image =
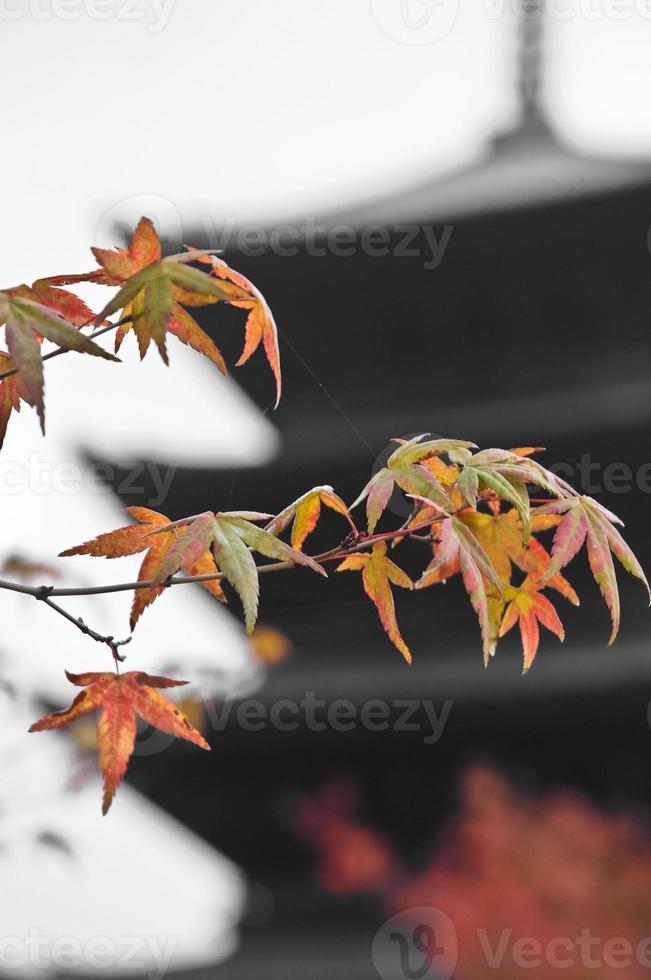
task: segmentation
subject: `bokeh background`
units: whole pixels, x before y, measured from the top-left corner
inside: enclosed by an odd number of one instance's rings
[[[391,438],[429,432],[493,446],[546,445],[543,461],[620,515],[643,565],[649,566],[651,375],[651,7],[642,0],[454,4],[403,0],[124,2],[14,0],[0,10],[4,104],[2,283],[90,267],[89,244],[123,244],[141,213],[152,217],[169,252],[186,243],[217,248],[265,293],[279,326],[284,382],[283,402],[272,412],[272,378],[260,355],[225,379],[177,344],[170,369],[124,345],[124,366],[95,365],[80,373],[74,358],[62,358],[47,369],[48,439],[41,441],[32,412],[13,420],[2,458],[2,553],[54,564],[71,582],[133,579],[137,564],[56,563],[57,551],[121,523],[120,508],[133,504],[161,509],[171,517],[232,506],[276,512],[306,489],[328,482],[350,503],[387,454]],[[214,751],[209,757],[145,733],[109,818],[101,820],[88,730],[72,738],[24,734],[39,710],[68,700],[63,668],[89,667],[98,652],[25,599],[2,594],[3,777],[0,781],[1,971],[9,976],[157,974],[254,980],[482,977],[468,934],[482,926],[547,941],[589,929],[604,942],[651,936],[651,908],[644,898],[648,872],[651,653],[644,590],[622,573],[623,626],[616,647],[607,650],[608,616],[582,558],[567,571],[583,604],[558,606],[569,636],[562,647],[546,634],[533,669],[523,679],[518,639],[509,637],[484,671],[476,621],[459,583],[397,598],[398,617],[415,659],[409,670],[383,634],[355,576],[332,576],[327,584],[299,571],[264,579],[260,612],[270,646],[252,650],[235,617],[203,595],[167,595],[144,617],[128,655],[131,666],[175,669],[209,700],[203,720]],[[389,704],[394,723],[404,700],[420,702],[411,726],[315,730],[302,708],[295,728],[243,726],[236,709],[253,697],[269,712],[283,700]],[[412,959],[399,964],[381,928],[390,915],[412,906],[446,911],[460,944],[456,966],[447,933],[433,959],[401,922]],[[240,353],[242,316],[227,309],[201,319],[232,364]],[[127,621],[128,599],[74,606],[99,628]],[[638,959],[630,968],[578,967],[564,976],[643,976]],[[344,536],[335,518],[326,517],[314,550]],[[53,957],[54,942],[68,937],[81,945],[76,961]],[[112,944],[102,966],[86,955],[97,936]],[[57,465],[63,459],[82,479],[65,486]],[[436,739],[422,701],[443,720]],[[640,822],[640,832],[622,828],[621,811]],[[533,975],[509,961],[501,976]],[[47,939],[35,958],[29,935]],[[139,945],[129,964],[125,939]],[[541,978],[564,971],[544,965]]]

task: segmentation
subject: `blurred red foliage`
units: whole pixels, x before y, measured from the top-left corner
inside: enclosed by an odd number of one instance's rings
[[[458,939],[458,966],[455,975],[476,980],[522,977],[543,980],[560,973],[567,979],[639,980],[651,971],[651,878],[651,838],[631,816],[601,812],[573,790],[529,798],[515,791],[502,776],[488,767],[472,767],[463,775],[459,809],[441,836],[438,847],[422,869],[414,874],[406,873],[386,840],[369,826],[355,820],[355,787],[327,786],[298,806],[298,829],[314,843],[319,853],[319,877],[323,887],[338,894],[377,890],[388,914],[420,906],[442,909],[455,925]]]
[[[338,894],[353,894],[382,891],[396,876],[396,860],[391,845],[373,828],[360,822],[355,816],[358,803],[358,794],[354,784],[345,782],[328,783],[312,797],[304,798],[298,803],[295,814],[295,822],[298,832],[313,844],[319,855],[318,876],[320,883],[325,890]]]

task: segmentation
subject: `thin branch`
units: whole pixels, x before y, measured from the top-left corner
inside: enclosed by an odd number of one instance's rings
[[[109,646],[117,668],[119,663],[125,659],[123,655],[119,654],[118,648],[131,642],[132,637],[118,641],[111,635],[104,635],[100,634],[88,626],[81,617],[76,618],[66,610],[51,599],[52,588],[44,586],[36,591],[35,598],[42,602],[77,628],[85,635],[89,636],[95,641]]]
[[[119,583],[101,586],[61,588],[45,586],[33,587],[0,579],[0,590],[8,590],[31,596],[38,599],[45,599],[44,589],[47,597],[79,597],[115,593],[153,587],[183,585],[219,580],[225,577],[221,571],[192,576],[175,575],[164,583],[148,580]],[[321,563],[347,557],[348,555],[363,551],[380,541],[407,536],[406,528],[402,527],[393,531],[369,535],[359,534],[355,543],[350,545],[344,544],[312,557],[314,561]],[[259,574],[277,572],[297,567],[293,561],[281,561],[256,567]],[[445,519],[444,515],[439,515],[427,521],[413,526],[413,531],[424,530]]]

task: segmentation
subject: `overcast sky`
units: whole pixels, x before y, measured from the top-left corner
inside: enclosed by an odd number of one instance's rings
[[[56,246],[58,268],[63,258],[78,264],[104,213],[134,195],[160,195],[186,224],[199,217],[218,222],[229,216],[248,221],[315,209],[330,200],[340,202],[380,189],[400,187],[408,178],[464,161],[494,129],[513,117],[513,2],[484,0],[456,9],[454,0],[392,0],[273,0],[66,0],[0,0],[0,46],[5,82],[4,188],[1,282],[53,269],[46,257]],[[651,156],[651,58],[651,3],[647,0],[547,0],[550,70],[546,96],[555,125],[573,142],[604,152]]]

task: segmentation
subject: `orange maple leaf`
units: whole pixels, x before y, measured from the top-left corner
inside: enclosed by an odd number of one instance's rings
[[[136,732],[136,715],[152,726],[168,734],[190,741],[208,751],[210,746],[176,705],[155,689],[182,686],[188,682],[132,671],[121,675],[113,672],[99,672],[76,675],[66,671],[67,678],[75,685],[83,688],[68,709],[46,715],[30,727],[29,732],[58,729],[96,710],[100,711],[97,729],[99,764],[104,777],[103,815],[108,812],[118,786],[125,772],[134,747]]]
[[[277,326],[266,300],[260,291],[243,275],[230,268],[225,261],[215,256],[209,256],[215,276],[229,281],[247,292],[250,297],[231,301],[231,305],[249,311],[245,328],[245,345],[236,366],[241,366],[247,361],[262,343],[276,382],[276,408],[280,400],[282,388]]]
[[[0,450],[4,442],[8,424],[12,411],[20,411],[20,390],[19,375],[15,374],[0,381]],[[13,365],[8,353],[0,351],[0,373],[11,370]]]
[[[127,248],[107,249],[92,247],[91,251],[101,267],[95,274],[98,280],[107,285],[120,285],[134,274],[149,265],[160,260],[162,253],[160,241],[150,218],[142,217],[138,223]]]
[[[390,585],[411,589],[413,583],[406,573],[386,557],[387,546],[383,540],[374,544],[371,555],[362,553],[350,555],[338,566],[337,571],[350,570],[361,570],[364,589],[377,608],[380,620],[388,636],[410,665],[412,661],[412,655],[401,635],[396,620],[394,600]]]
[[[540,587],[528,577],[518,589],[508,588],[504,597],[509,601],[500,626],[499,635],[501,638],[518,622],[521,636],[524,656],[523,673],[528,671],[536,655],[539,642],[539,622],[563,641],[565,636],[564,629],[555,609],[549,600],[539,591]]]
[[[506,604],[503,598],[511,588],[512,564],[527,574],[524,585],[539,579],[550,567],[552,559],[544,547],[533,535],[523,544],[520,516],[515,508],[502,513],[481,513],[468,508],[458,513],[457,520],[469,529],[497,575],[503,595],[490,588],[486,589],[486,605],[482,611],[485,640],[488,644],[488,655],[494,653],[498,638],[504,635],[500,628]],[[443,581],[461,571],[459,546],[445,523],[433,530],[433,544],[434,558],[415,586],[418,590]],[[547,585],[554,588],[575,605],[580,604],[574,588],[558,571],[548,577]],[[531,518],[531,529],[537,532],[553,528],[560,521],[557,515],[536,513]],[[418,514],[413,520],[418,521]]]
[[[5,290],[8,296],[31,300],[51,309],[67,322],[78,328],[88,325],[95,317],[93,311],[76,295],[67,290],[57,287],[50,278],[42,278],[33,282],[31,286],[24,284]]]
[[[309,534],[314,530],[320,517],[322,504],[345,517],[354,530],[356,529],[346,505],[330,486],[317,486],[308,491],[273,518],[266,528],[271,534],[281,534],[291,522],[292,523],[291,542],[292,547],[300,550]]]
[[[241,289],[225,284],[223,289],[216,290],[212,281],[195,269],[186,268],[185,262],[194,260],[187,255],[170,257],[163,262],[161,244],[150,218],[141,217],[127,248],[111,249],[91,248],[101,268],[82,277],[69,277],[62,280],[68,282],[84,279],[105,285],[122,287],[117,297],[118,305],[105,307],[102,316],[121,307],[123,319],[131,317],[131,321],[120,324],[115,337],[115,351],[119,350],[127,333],[133,331],[137,338],[141,359],[145,355],[152,340],[156,343],[162,358],[167,363],[165,336],[167,332],[174,334],[180,341],[208,357],[223,374],[227,371],[222,354],[212,340],[181,305],[202,306],[223,300],[240,299],[245,295]]]
[[[126,511],[139,522],[101,535],[80,545],[61,552],[60,557],[79,555],[89,555],[95,557],[116,558],[135,554],[147,550],[139,571],[138,581],[147,581],[155,579],[178,533],[176,528],[154,535],[150,534],[153,530],[164,527],[170,523],[168,518],[162,514],[144,507],[129,507]],[[130,617],[130,626],[133,631],[141,614],[164,590],[164,586],[158,585],[135,590]],[[205,551],[195,557],[184,560],[183,569],[189,576],[216,573],[218,569],[211,551]],[[219,581],[219,579],[199,583],[218,600],[227,602]]]
[[[257,569],[252,554],[254,550],[267,557],[305,566],[325,576],[325,570],[313,559],[276,538],[265,529],[257,527],[253,522],[272,518],[270,514],[247,511],[207,513],[171,522],[163,515],[145,508],[133,507],[127,511],[140,522],[100,536],[63,552],[61,556],[82,555],[113,558],[148,550],[139,572],[139,582],[152,581],[152,585],[137,590],[130,615],[132,629],[143,610],[164,591],[166,581],[181,569],[189,576],[221,573],[239,594],[244,606],[247,632],[251,634],[257,615],[259,586]],[[226,602],[218,578],[200,583],[217,598]]]
[[[248,311],[244,348],[237,365],[245,363],[262,343],[276,381],[276,406],[280,400],[281,378],[277,328],[271,311],[262,293],[245,277],[209,253],[213,250],[187,249],[184,253],[163,258],[161,244],[150,218],[141,217],[127,248],[91,248],[100,268],[84,274],[52,276],[20,289],[30,290],[28,298],[37,295],[40,301],[71,317],[73,324],[102,323],[112,314],[120,311],[122,321],[115,334],[115,352],[119,350],[126,335],[131,332],[135,334],[142,359],[153,340],[167,365],[166,334],[170,333],[211,360],[222,373],[226,373],[226,365],[220,350],[183,306],[197,307],[224,302]],[[96,318],[76,296],[57,287],[82,282],[121,287],[118,292]],[[204,273],[188,264],[196,261],[210,265],[212,274]]]
[[[511,563],[515,564],[521,571],[538,577],[547,571],[551,563],[551,557],[542,544],[534,536],[530,537],[526,545],[522,543],[522,532],[521,523],[517,512],[514,508],[497,514],[481,514],[477,512],[464,511],[459,518],[468,525],[482,545],[497,572],[503,585],[509,585],[511,578]],[[548,577],[548,584],[575,605],[579,605],[579,599],[573,587],[559,572]],[[535,533],[543,532],[557,526],[560,517],[554,515],[545,515],[535,512],[531,518],[531,530]]]

